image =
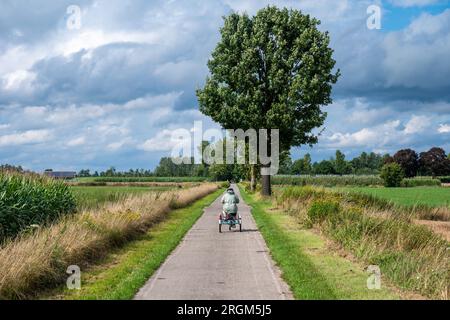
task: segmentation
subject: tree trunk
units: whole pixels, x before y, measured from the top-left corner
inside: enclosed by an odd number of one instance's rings
[[[262,191],[261,191],[263,196],[271,196],[272,192],[271,187],[271,176],[269,175],[262,175]],[[268,167],[270,167],[269,165]]]
[[[256,170],[255,165],[251,165],[251,180],[250,185],[252,193],[253,192],[255,192],[256,188]]]

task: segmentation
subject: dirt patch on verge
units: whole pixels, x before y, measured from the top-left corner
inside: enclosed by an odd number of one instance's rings
[[[429,228],[435,233],[441,235],[445,239],[450,242],[450,221],[440,221],[420,220],[414,220],[415,224],[423,225]]]

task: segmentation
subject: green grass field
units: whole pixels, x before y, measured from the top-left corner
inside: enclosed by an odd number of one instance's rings
[[[450,188],[438,187],[425,187],[403,188],[388,188],[356,187],[351,187],[347,188],[342,188],[341,190],[356,192],[360,192],[389,200],[397,204],[407,206],[412,206],[420,204],[436,207],[450,207]]]
[[[173,186],[167,187],[162,186],[160,187],[127,187],[129,186],[124,187],[120,186],[108,187],[104,186],[100,187],[95,187],[85,186],[81,187],[77,186],[74,186],[70,188],[74,192],[76,199],[78,208],[85,209],[91,209],[96,208],[101,205],[107,202],[114,202],[119,201],[131,195],[137,195],[152,191],[165,191],[175,189]]]
[[[121,183],[125,183],[142,182],[140,183],[149,182],[172,182],[176,183],[187,182],[203,182],[209,179],[205,177],[79,177],[71,181],[76,182],[84,183],[99,182]]]

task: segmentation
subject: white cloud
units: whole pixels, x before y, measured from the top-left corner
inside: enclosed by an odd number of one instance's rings
[[[162,35],[150,30],[146,30],[145,32],[116,32],[112,31],[108,32],[98,29],[93,29],[89,30],[83,29],[78,34],[71,33],[69,37],[66,31],[62,32],[55,46],[55,52],[66,56],[84,49],[89,50],[112,43],[144,43],[151,44],[158,43],[161,39]]]
[[[51,137],[51,130],[30,130],[23,132],[0,136],[0,147],[14,146],[28,144],[33,144],[40,143],[48,141]]]
[[[46,121],[47,121],[53,124],[57,124],[61,125],[75,123],[79,123],[86,120],[91,119],[100,119],[108,110],[111,106],[86,105],[82,106],[71,105],[66,107],[59,107],[52,109],[47,109],[47,116]]]
[[[449,30],[448,30],[450,23],[450,10],[447,10],[442,13],[437,15],[432,15],[428,13],[423,13],[417,18],[405,29],[404,34],[408,40],[412,40],[416,37],[421,36],[431,36],[440,33],[448,34]]]
[[[83,135],[82,137],[75,138],[67,142],[67,146],[72,147],[80,146],[81,145],[85,144],[86,139]]]
[[[440,124],[438,130],[439,133],[450,133],[450,124]]]
[[[388,33],[386,37],[383,39],[382,46],[384,50],[384,57],[382,61],[382,66],[383,76],[385,79],[384,87],[422,88],[428,90],[434,90],[448,87],[448,77],[450,74],[450,65],[448,57],[450,50],[450,9],[447,10],[437,15],[423,14],[412,22],[409,27],[402,31]]]
[[[399,139],[399,127],[401,122],[398,120],[392,120],[381,125],[370,128],[365,128],[353,133],[335,133],[330,136],[325,138],[327,147],[339,148],[368,147],[368,146],[377,147],[383,146]]]
[[[421,6],[425,6],[434,4],[439,2],[439,0],[390,0],[391,3],[396,6],[401,7],[406,7]]]
[[[28,106],[24,108],[23,112],[25,117],[34,118],[42,118],[46,115],[47,111],[47,107],[41,106]]]
[[[169,93],[160,95],[150,96],[150,95],[132,100],[124,104],[123,108],[131,110],[136,109],[155,109],[163,107],[173,107],[177,99],[181,96],[182,92],[171,92]]]
[[[410,120],[406,123],[404,131],[407,134],[413,134],[422,132],[431,125],[431,121],[430,117],[424,116],[419,116],[413,115]]]
[[[318,17],[323,20],[336,20],[347,14],[350,10],[354,8],[355,4],[348,0],[331,1],[327,0],[301,0],[303,1],[281,0],[273,1],[267,0],[253,1],[231,0],[225,0],[224,2],[230,6],[230,7],[239,12],[246,12],[250,14],[254,14],[261,8],[270,4],[273,5],[299,8],[300,9],[313,15]]]
[[[20,89],[22,93],[27,92],[27,93],[32,92],[33,88],[33,82],[36,78],[36,74],[32,72],[25,70],[17,70],[3,76],[3,86],[4,90],[9,91],[16,91]]]
[[[171,151],[177,144],[177,142],[172,139],[172,130],[168,130],[166,129],[157,133],[155,137],[152,138],[147,140],[137,148],[140,150],[143,150],[148,152],[167,151]]]

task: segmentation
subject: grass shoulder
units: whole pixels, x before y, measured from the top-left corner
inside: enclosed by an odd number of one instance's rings
[[[273,202],[269,199],[261,199],[242,190],[243,199],[253,208],[252,213],[261,232],[271,252],[272,256],[282,271],[283,278],[289,285],[296,299],[399,299],[400,297],[392,287],[383,285],[380,290],[368,290],[367,285],[368,274],[363,266],[351,260],[345,258],[330,249],[325,239],[311,230],[302,228],[295,218],[284,212],[273,208]]]

